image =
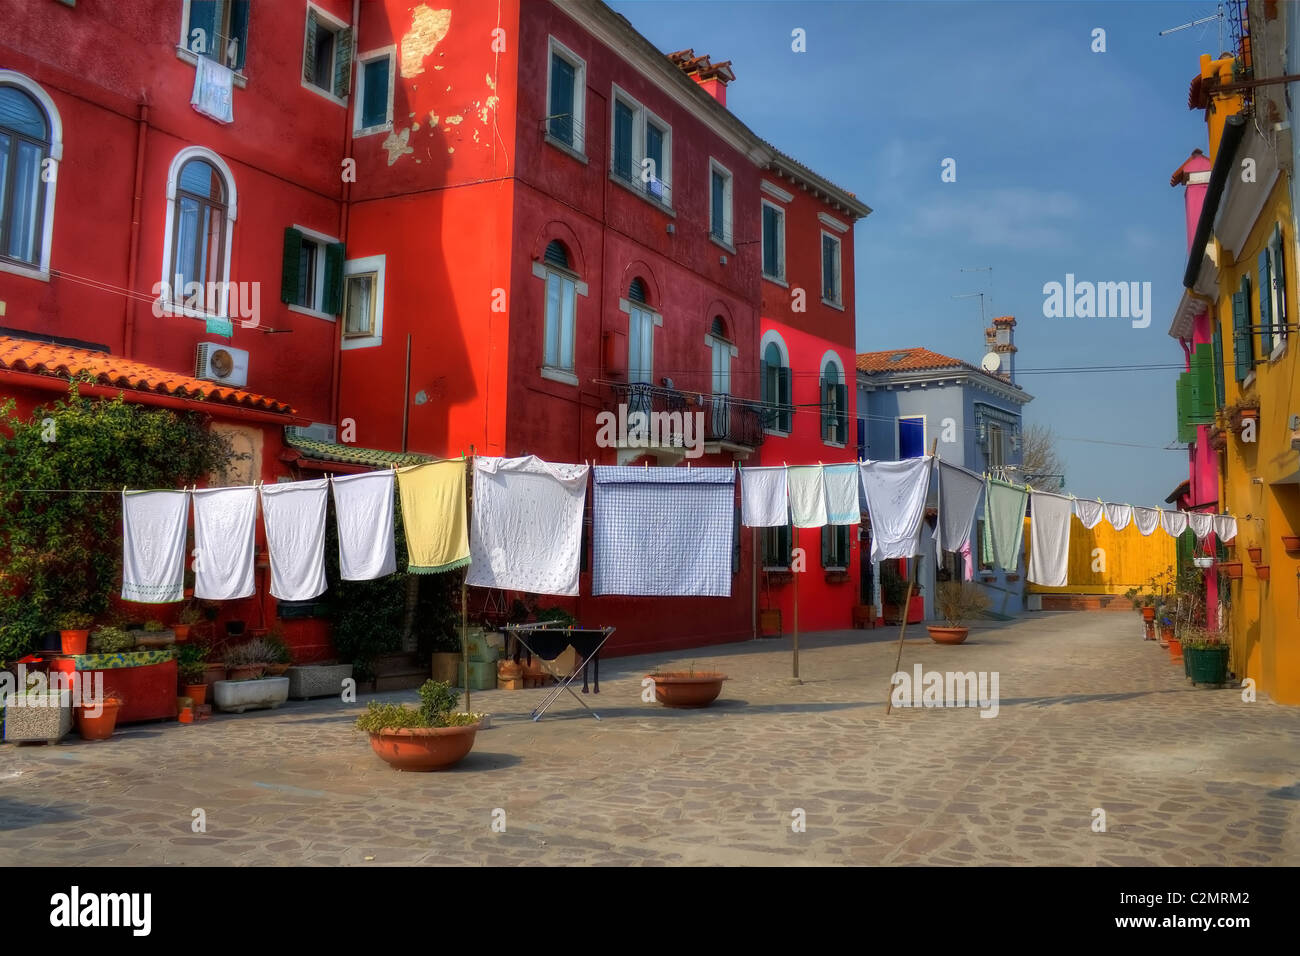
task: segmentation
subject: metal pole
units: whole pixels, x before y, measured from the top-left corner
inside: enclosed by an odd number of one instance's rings
[[[800,572],[797,567],[793,567],[798,550],[798,527],[793,529],[794,541],[792,557],[793,579],[793,678],[797,680],[799,676],[799,605],[798,576]]]
[[[892,708],[892,691],[893,685],[892,678],[898,671],[901,661],[903,642],[909,615],[911,598],[919,570],[919,556],[914,556],[908,559],[912,566],[905,601],[901,611],[901,621],[895,667],[890,675],[890,683],[887,692],[887,700],[886,715],[890,715]],[[933,459],[937,451],[937,438],[932,443],[930,457]]]

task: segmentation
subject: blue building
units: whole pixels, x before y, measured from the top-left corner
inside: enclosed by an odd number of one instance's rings
[[[1022,409],[1033,398],[1015,383],[1014,317],[995,317],[992,327],[986,330],[986,354],[979,365],[919,347],[857,354],[857,438],[859,459],[892,460],[926,455],[934,444],[941,459],[976,472],[1022,483]],[[983,525],[981,505],[972,542],[975,579],[986,589],[993,611],[1014,615],[1024,608],[1024,567],[1009,573],[980,566]],[[945,576],[959,577],[963,572],[962,559],[946,555],[947,568],[937,568],[933,556],[932,531],[928,521],[923,533],[924,556],[917,571],[927,619],[934,617],[935,584]],[[863,601],[880,604],[879,569],[863,561]]]

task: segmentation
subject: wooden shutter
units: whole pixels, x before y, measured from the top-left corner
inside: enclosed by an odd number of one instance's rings
[[[1192,361],[1192,367],[1194,387],[1193,422],[1197,424],[1208,424],[1213,422],[1215,410],[1218,406],[1216,400],[1216,385],[1214,375],[1214,364],[1213,345],[1206,343],[1196,346]]]
[[[299,301],[300,293],[299,285],[300,269],[300,259],[302,248],[302,232],[288,226],[284,231],[283,249],[281,301],[287,304],[293,304]]]
[[[780,430],[788,433],[792,431],[792,373],[790,368],[782,366],[777,369],[777,399],[782,405],[780,416]]]
[[[1240,291],[1232,295],[1232,306],[1235,376],[1238,382],[1243,381],[1251,372],[1253,365],[1253,340],[1249,328],[1249,286],[1247,277],[1243,277]]]
[[[335,55],[334,94],[340,98],[345,97],[350,93],[351,83],[352,50],[353,34],[352,27],[341,30],[335,37]]]
[[[1286,307],[1287,286],[1286,282],[1285,249],[1281,227],[1277,226],[1274,231],[1272,243],[1274,273],[1273,278],[1277,291],[1277,309],[1274,319],[1277,330],[1275,338],[1279,340],[1283,339],[1287,336],[1288,311]]]
[[[835,530],[834,526],[823,526],[821,529],[821,564],[824,569],[831,566],[832,540],[832,536]]]
[[[1272,300],[1272,281],[1269,249],[1265,248],[1258,255],[1258,277],[1259,321],[1260,357],[1267,357],[1272,349],[1272,336],[1271,327],[1273,319]]]
[[[315,54],[318,25],[318,20],[315,10],[308,7],[303,66],[303,79],[309,83],[313,82],[315,74]]]
[[[631,180],[633,176],[632,163],[632,146],[633,114],[631,109],[621,102],[616,101],[615,106],[614,139],[614,150],[615,174],[626,180]]]
[[[1212,348],[1212,368],[1215,408],[1222,408],[1225,403],[1225,378],[1223,360],[1223,345],[1221,325],[1217,316],[1212,316],[1213,325]]]
[[[821,439],[824,441],[828,439],[831,419],[830,396],[830,387],[826,379],[823,377],[819,379],[819,388],[821,419]]]
[[[840,442],[847,442],[848,433],[847,424],[847,384],[836,384],[834,386],[835,406],[836,440]]]
[[[733,510],[732,551],[732,575],[739,574],[741,569],[741,513],[739,505],[734,505]]]
[[[250,0],[231,0],[231,10],[229,22],[229,37],[225,41],[225,60],[218,55],[217,59],[236,72],[242,72],[245,65],[248,40],[250,8]],[[230,49],[233,42],[234,50]]]
[[[324,287],[324,300],[321,310],[334,316],[341,313],[343,301],[342,291],[343,281],[343,268],[345,256],[345,246],[341,243],[334,243],[326,245]],[[377,296],[380,290],[372,290],[372,296]]]

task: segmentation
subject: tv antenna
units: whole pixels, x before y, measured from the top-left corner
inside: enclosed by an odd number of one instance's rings
[[[1226,22],[1226,17],[1223,3],[1218,3],[1216,14],[1200,18],[1159,32],[1156,36],[1161,37],[1190,28],[1202,25],[1214,20],[1218,20],[1218,47],[1220,51],[1225,50],[1224,30]]]
[[[982,324],[985,320],[985,312],[984,301],[986,293],[982,291],[977,292],[973,292],[954,295],[951,298],[958,299],[978,296],[980,300],[981,318]]]
[[[981,267],[962,268],[958,271],[964,273],[985,272],[989,273],[989,281],[990,289],[986,294],[984,291],[958,294],[951,297],[955,299],[979,296],[980,300],[981,316],[981,321],[985,322],[985,295],[992,301],[992,282],[993,266]]]

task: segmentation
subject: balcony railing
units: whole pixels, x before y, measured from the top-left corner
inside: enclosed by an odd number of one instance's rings
[[[658,447],[682,447],[686,415],[702,413],[704,444],[724,444],[753,449],[763,444],[765,413],[761,405],[728,395],[705,395],[642,383],[610,383],[616,404],[626,404],[628,418],[638,411],[651,417],[646,422]],[[699,440],[692,423],[692,439]]]

